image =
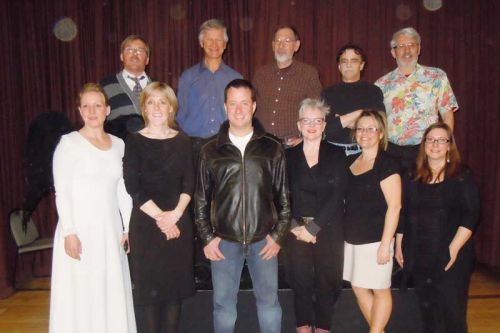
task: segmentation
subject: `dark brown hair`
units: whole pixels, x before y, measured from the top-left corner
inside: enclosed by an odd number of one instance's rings
[[[416,166],[413,179],[424,183],[430,183],[434,180],[425,150],[425,139],[430,132],[435,129],[441,129],[446,130],[449,141],[449,149],[446,163],[435,178],[439,179],[443,173],[445,178],[453,178],[457,176],[459,172],[460,156],[451,128],[446,124],[442,122],[438,122],[428,127],[424,133],[422,140],[420,144],[418,154],[416,160]]]

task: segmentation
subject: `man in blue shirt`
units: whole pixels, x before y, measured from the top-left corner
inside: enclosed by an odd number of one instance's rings
[[[219,130],[220,125],[227,119],[224,109],[224,90],[227,84],[234,79],[243,77],[239,73],[229,67],[223,62],[222,57],[228,41],[227,29],[223,23],[215,18],[205,22],[200,26],[199,39],[200,46],[204,51],[204,57],[201,62],[184,71],[180,78],[178,90],[179,109],[177,115],[177,121],[182,129],[192,138],[195,152],[199,151],[199,146],[208,138],[216,134]]]

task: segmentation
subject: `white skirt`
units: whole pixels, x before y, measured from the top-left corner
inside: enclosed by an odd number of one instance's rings
[[[369,289],[386,289],[391,287],[391,281],[394,251],[393,248],[393,241],[391,241],[390,252],[390,261],[385,264],[377,264],[377,252],[381,242],[368,243],[368,244],[355,245],[344,242],[344,258],[343,279],[350,282],[352,286]]]

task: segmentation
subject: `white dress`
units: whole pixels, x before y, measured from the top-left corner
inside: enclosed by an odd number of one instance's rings
[[[54,240],[51,291],[49,333],[136,333],[136,328],[132,298],[130,275],[126,253],[120,243],[123,232],[128,232],[132,201],[125,188],[122,176],[122,159],[124,151],[124,142],[118,138],[111,135],[112,147],[108,150],[100,150],[89,142],[79,132],[73,132],[62,137],[54,155],[53,165],[56,202],[59,218]],[[80,240],[82,246],[81,261],[76,260],[66,255],[64,247],[64,236],[75,233]]]

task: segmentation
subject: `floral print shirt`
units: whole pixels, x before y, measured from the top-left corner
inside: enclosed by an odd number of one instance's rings
[[[415,72],[407,76],[401,73],[397,68],[379,79],[375,83],[383,91],[388,123],[388,138],[390,142],[402,146],[420,144],[424,132],[428,126],[435,123],[439,120],[439,116],[449,112],[454,112],[459,108],[447,76],[445,72],[438,68],[428,67],[417,64]]]

